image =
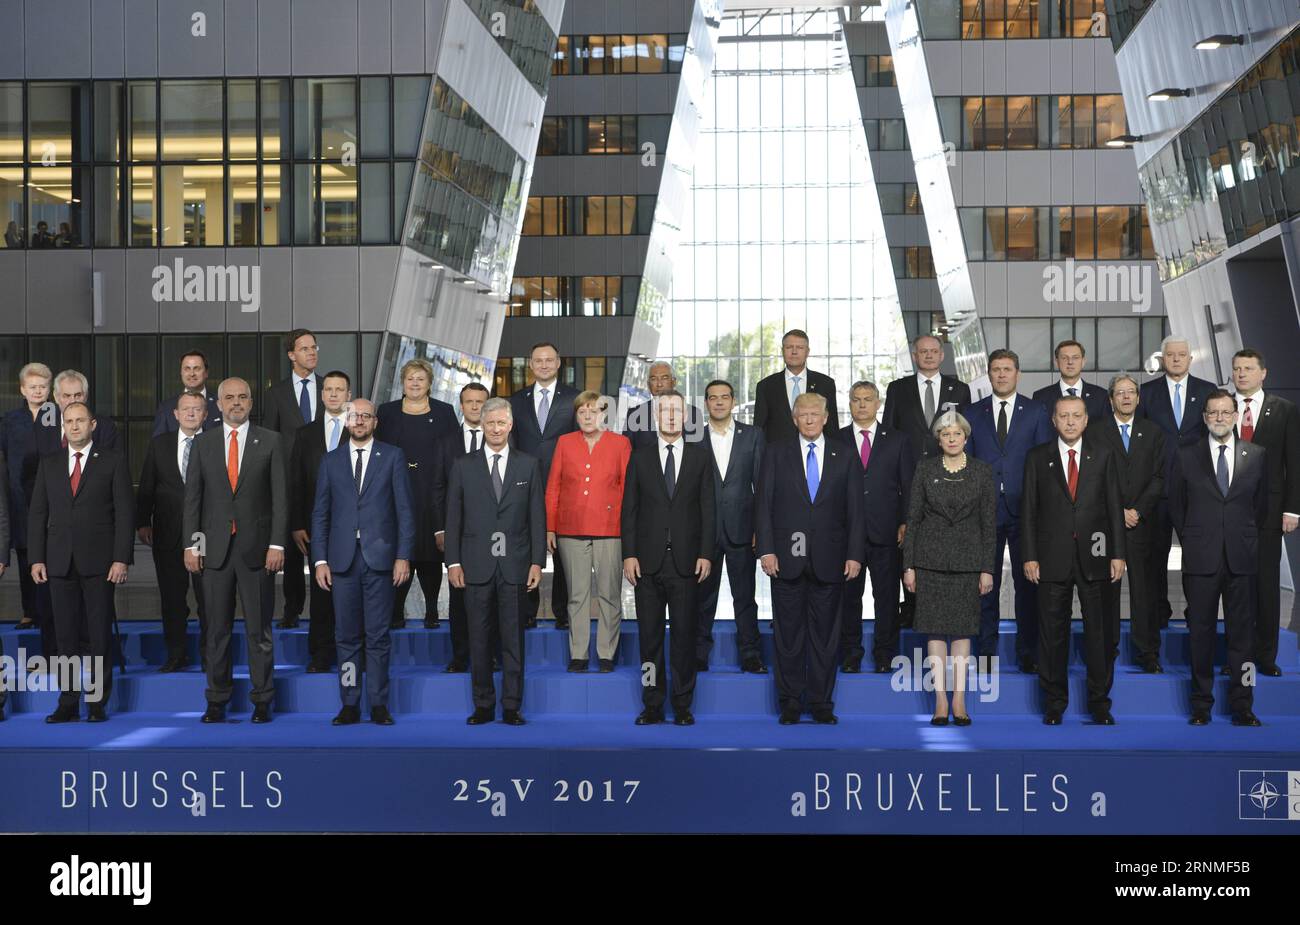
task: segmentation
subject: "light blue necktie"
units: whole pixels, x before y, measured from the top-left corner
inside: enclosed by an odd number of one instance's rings
[[[192,447],[193,437],[185,437],[181,464],[181,474],[182,482],[185,483]]]
[[[792,379],[792,384],[790,398],[791,408],[793,409],[797,397],[801,394],[800,383],[801,376],[794,376]]]
[[[331,427],[331,432],[329,438],[328,450],[332,451],[337,448],[339,440],[340,430],[340,417],[335,417],[332,422]]]
[[[1176,429],[1181,431],[1181,426],[1183,415],[1183,408],[1181,394],[1181,384],[1176,382],[1175,387],[1174,406],[1173,410]]]
[[[1129,432],[1130,424],[1122,424],[1121,426],[1123,443],[1126,453],[1129,451],[1130,445],[1130,434]]]
[[[815,455],[816,446],[813,442],[808,445],[807,468],[806,472],[808,491],[810,499],[815,501],[819,485],[819,473],[817,459]]]
[[[1226,460],[1226,445],[1220,444],[1218,448],[1219,452],[1216,468],[1216,474],[1219,489],[1225,498],[1228,494],[1230,485],[1228,468]]]

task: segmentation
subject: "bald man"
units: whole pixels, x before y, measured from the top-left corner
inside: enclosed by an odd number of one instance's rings
[[[287,466],[279,433],[250,423],[252,397],[250,385],[241,378],[225,379],[218,388],[218,404],[222,414],[222,426],[203,433],[194,441],[186,480],[183,535],[190,544],[185,553],[186,568],[192,572],[202,571],[208,621],[206,644],[208,689],[203,723],[224,723],[232,689],[232,636],[236,590],[242,603],[248,649],[254,724],[270,722],[274,691],[272,621],[275,574],[283,568],[288,519]]]

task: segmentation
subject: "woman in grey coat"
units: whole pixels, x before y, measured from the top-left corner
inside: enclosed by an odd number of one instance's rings
[[[964,698],[972,637],[978,633],[980,618],[980,596],[992,590],[996,542],[996,494],[991,466],[964,451],[971,427],[964,417],[950,409],[937,419],[931,429],[943,452],[920,462],[913,480],[903,553],[903,584],[916,595],[914,629],[928,634],[927,663],[934,679],[936,700],[932,725],[947,725],[949,713],[946,678],[950,647],[954,674],[952,704],[953,723],[962,727],[971,723]]]

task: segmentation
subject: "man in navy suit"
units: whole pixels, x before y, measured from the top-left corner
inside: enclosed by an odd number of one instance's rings
[[[1230,705],[1233,725],[1260,726],[1260,722],[1253,712],[1253,686],[1255,643],[1256,577],[1259,570],[1259,535],[1268,513],[1267,449],[1235,438],[1237,415],[1235,398],[1227,390],[1215,389],[1204,399],[1202,415],[1210,436],[1178,450],[1168,491],[1170,516],[1183,541],[1182,579],[1188,607],[1192,681],[1192,725],[1208,725],[1213,699],[1215,650],[1217,646],[1217,615],[1222,597],[1226,638]]]
[[[654,411],[656,398],[677,389],[677,381],[670,362],[657,361],[651,364],[648,373],[648,383],[650,399],[629,409],[623,432],[630,440],[633,450],[655,443],[658,427]],[[686,437],[691,443],[703,438],[705,423],[699,409],[688,403],[685,430]]]
[[[708,437],[702,442],[710,452],[713,466],[715,509],[715,542],[710,573],[699,589],[699,611],[696,657],[696,671],[707,671],[713,640],[712,632],[724,562],[731,591],[738,646],[742,672],[762,674],[767,671],[762,658],[755,591],[756,559],[754,552],[754,500],[766,443],[761,429],[733,420],[735,402],[733,386],[724,380],[714,380],[707,385],[705,395],[709,418]]]
[[[816,723],[834,724],[833,699],[836,654],[840,643],[840,604],[845,581],[858,577],[865,543],[861,466],[839,440],[828,440],[824,432],[829,419],[825,397],[806,392],[797,398],[792,414],[799,436],[769,447],[762,471],[756,509],[757,548],[763,570],[772,580],[773,621],[776,658],[776,679],[781,725],[796,724],[801,717],[804,695]]]
[[[1208,434],[1203,417],[1204,402],[1216,385],[1189,373],[1193,357],[1188,340],[1171,334],[1162,341],[1161,354],[1164,375],[1141,385],[1138,414],[1150,420],[1164,431],[1166,460],[1165,494],[1155,511],[1150,533],[1150,571],[1155,590],[1156,625],[1163,630],[1173,613],[1168,594],[1168,561],[1172,543],[1173,527],[1168,508],[1168,491],[1175,458],[1180,448],[1201,442]]]
[[[348,440],[324,456],[320,468],[312,514],[311,550],[317,584],[332,593],[335,613],[342,707],[332,724],[348,725],[360,722],[359,658],[364,633],[365,670],[371,721],[384,726],[394,724],[388,707],[390,632],[395,587],[410,579],[410,559],[414,545],[415,521],[405,455],[400,448],[372,439],[378,417],[374,405],[366,399],[356,399],[348,412]]]
[[[204,354],[197,350],[190,350],[180,357],[180,375],[183,387],[180,393],[160,402],[154,418],[152,437],[157,437],[165,433],[177,433],[179,426],[175,412],[180,395],[197,394],[205,398],[207,405],[206,414],[202,425],[203,431],[221,425],[221,417],[215,394],[207,393],[208,364]]]
[[[917,460],[908,434],[886,429],[876,421],[881,404],[879,389],[872,381],[858,381],[850,389],[851,424],[839,430],[837,437],[850,449],[863,471],[862,505],[866,539],[864,569],[845,585],[841,613],[842,672],[857,673],[865,653],[862,638],[862,616],[866,577],[870,573],[874,606],[873,661],[876,673],[887,673],[899,647],[899,591],[902,569],[900,548],[905,534],[908,501]]]
[[[806,363],[811,349],[808,335],[801,329],[792,329],[783,335],[781,344],[784,369],[762,379],[756,386],[753,423],[762,430],[768,443],[795,438],[798,434],[792,418],[793,403],[798,395],[809,393],[821,395],[827,403],[829,426],[838,429],[837,390],[835,381],[828,375],[809,369]]]
[[[541,461],[541,473],[543,480],[547,477],[557,437],[577,429],[574,402],[580,391],[557,381],[562,363],[557,348],[549,342],[535,344],[530,352],[529,365],[534,377],[534,383],[511,395],[509,399],[513,421],[511,436],[511,446]],[[568,591],[563,569],[553,554],[552,558],[553,572],[551,602],[557,629],[568,628]],[[534,628],[540,609],[540,590],[536,587],[526,590],[523,614],[525,628]]]
[[[470,652],[471,685],[475,709],[467,719],[469,726],[490,723],[495,717],[496,698],[493,683],[493,633],[490,625],[495,621],[502,646],[502,722],[512,726],[526,723],[521,713],[524,671],[523,590],[538,588],[546,552],[545,488],[538,459],[508,444],[514,421],[510,402],[499,397],[490,399],[483,406],[483,443],[481,449],[455,458],[448,478],[445,547],[449,584],[465,590]]]
[[[992,593],[982,596],[978,655],[985,657],[996,656],[999,630],[1000,604],[999,600],[1004,549],[1010,549],[1016,623],[1016,654],[1018,666],[1023,673],[1036,673],[1038,634],[1037,591],[1024,575],[1020,536],[1020,507],[1026,457],[1030,449],[1052,439],[1054,433],[1048,413],[1041,403],[1016,393],[1020,373],[1018,355],[1007,348],[991,352],[988,367],[993,393],[962,410],[971,427],[967,451],[991,465],[998,491],[997,518],[997,543]]]
[[[954,410],[970,403],[971,395],[968,385],[955,376],[942,374],[940,370],[944,357],[944,345],[935,335],[925,334],[915,338],[910,352],[916,373],[890,382],[886,390],[882,425],[888,430],[906,432],[919,458],[932,456],[940,452],[932,427],[939,414],[950,407]]]
[[[1102,422],[1110,412],[1108,396],[1104,387],[1086,382],[1081,377],[1086,355],[1083,345],[1076,340],[1068,339],[1058,343],[1053,353],[1060,376],[1057,382],[1035,391],[1032,397],[1046,408],[1049,420],[1053,419],[1055,404],[1061,397],[1079,397],[1084,400],[1089,420]]]

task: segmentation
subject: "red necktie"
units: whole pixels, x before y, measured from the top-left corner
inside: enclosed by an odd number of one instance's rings
[[[1244,398],[1245,406],[1242,425],[1240,431],[1241,439],[1248,442],[1252,442],[1254,430],[1253,421],[1253,417],[1250,406],[1251,397]]]
[[[1067,451],[1069,455],[1068,472],[1068,485],[1070,496],[1072,501],[1076,500],[1078,479],[1078,467],[1076,461],[1076,452],[1073,448]]]
[[[871,440],[869,431],[862,430],[861,462],[864,470],[867,468],[871,452]]]
[[[83,454],[77,451],[74,455],[74,465],[70,480],[72,493],[75,498],[78,491],[82,475],[82,471],[81,458]]]

